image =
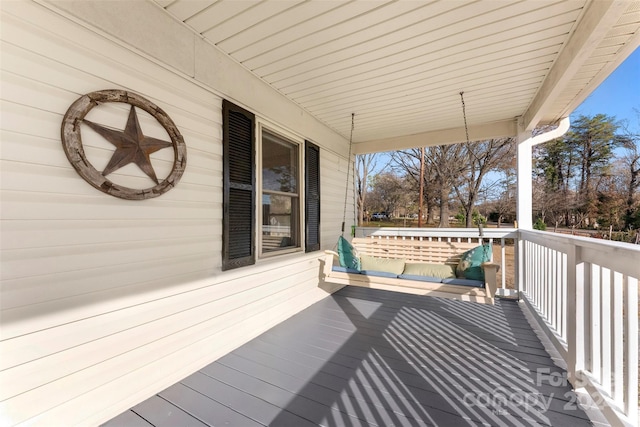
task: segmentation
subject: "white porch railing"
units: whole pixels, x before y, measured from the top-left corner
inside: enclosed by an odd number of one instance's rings
[[[638,425],[638,280],[640,276],[640,246],[543,232],[520,230],[520,289],[524,300],[536,314],[547,335],[567,364],[569,380],[576,389],[585,388],[611,425]]]
[[[516,272],[516,290],[567,365],[568,379],[577,391],[586,391],[611,425],[638,426],[638,283],[640,276],[640,246],[615,242],[536,231],[491,228],[483,230],[483,238],[495,244],[500,240],[501,250],[502,292],[507,293],[505,289],[505,241],[512,238],[515,243]],[[480,241],[479,229],[371,228],[356,228],[356,237],[362,237],[373,234],[380,236],[398,236],[408,239],[443,241]]]

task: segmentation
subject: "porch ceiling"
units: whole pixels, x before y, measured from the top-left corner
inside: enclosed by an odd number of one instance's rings
[[[250,0],[236,1],[214,0],[155,0],[159,5],[257,76],[345,137],[349,136],[352,112],[356,114],[354,138],[356,152],[369,152],[454,142],[465,140],[460,94],[463,90],[471,139],[515,135],[518,116],[526,128],[531,129],[539,124],[553,123],[570,114],[640,43],[640,1],[570,0],[401,1],[379,0],[356,1]]]

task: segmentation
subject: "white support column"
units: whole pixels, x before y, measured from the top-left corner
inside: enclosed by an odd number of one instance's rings
[[[517,148],[517,216],[518,228],[528,230],[533,229],[532,210],[532,146],[540,144],[558,138],[565,134],[570,129],[570,121],[569,117],[565,117],[558,123],[558,127],[548,132],[533,137],[530,131],[525,130],[521,117],[518,121]]]
[[[523,130],[519,124],[519,131],[517,137],[517,188],[516,215],[518,228],[528,230],[533,229],[532,212],[532,153],[531,132]]]
[[[532,230],[532,153],[531,132],[524,130],[521,120],[518,120],[517,149],[517,185],[516,212],[517,228],[528,230]],[[524,291],[525,277],[527,273],[525,269],[525,244],[524,239],[518,239],[515,263],[516,289],[520,292]]]

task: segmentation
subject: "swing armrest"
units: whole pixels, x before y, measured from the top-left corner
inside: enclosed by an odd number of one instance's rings
[[[325,250],[325,257],[324,270],[323,272],[325,277],[329,277],[332,270],[333,263],[335,257],[335,259],[339,258],[339,254],[337,252],[330,250]]]
[[[490,262],[486,262],[481,265],[483,270],[485,278],[485,286],[488,298],[494,298],[497,291],[497,273],[501,265],[494,263]]]

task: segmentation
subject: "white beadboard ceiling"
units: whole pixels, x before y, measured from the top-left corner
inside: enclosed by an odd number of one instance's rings
[[[576,0],[561,1],[539,0],[468,0],[410,1],[367,0],[357,1],[323,0],[156,0],[160,6],[253,73],[333,129],[348,138],[351,126],[351,113],[355,113],[354,139],[359,152],[373,151],[450,142],[465,138],[460,94],[463,90],[471,139],[514,133],[518,116],[526,128],[555,122],[571,113],[640,43],[640,1]]]

